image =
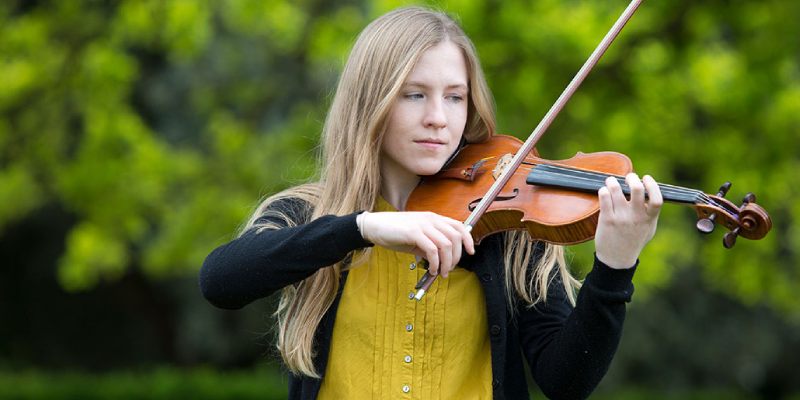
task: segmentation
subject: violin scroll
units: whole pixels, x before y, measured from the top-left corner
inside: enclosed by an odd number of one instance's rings
[[[727,233],[723,238],[723,245],[727,248],[732,248],[735,244],[737,236],[741,235],[749,239],[761,239],[771,228],[771,221],[767,213],[759,206],[755,204],[755,195],[752,193],[748,193],[743,200],[743,204],[740,208],[740,225],[732,231]]]
[[[720,222],[730,231],[723,236],[723,246],[728,250],[735,245],[738,235],[753,240],[762,239],[771,229],[772,223],[768,214],[763,208],[756,204],[756,196],[752,193],[748,193],[743,199],[740,207],[724,198],[731,186],[730,182],[725,182],[720,188],[716,196],[709,196],[702,206],[698,206],[697,211],[700,218],[697,223],[697,229],[705,234],[713,231],[716,224]]]

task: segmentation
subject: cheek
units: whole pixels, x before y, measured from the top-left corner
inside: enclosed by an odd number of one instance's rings
[[[468,107],[466,102],[464,102],[459,104],[452,110],[450,120],[451,118],[451,123],[460,125],[462,128],[466,123],[468,112]]]
[[[397,114],[394,110],[389,114],[387,121],[383,138],[383,144],[382,148],[385,149],[391,146],[391,143],[395,142],[397,135],[403,130],[399,125],[402,120]]]
[[[394,123],[388,124],[382,140],[381,150],[382,154],[396,160],[402,159],[405,152],[405,146],[404,133],[406,132],[401,121],[395,118]]]
[[[404,129],[396,124],[388,127],[384,135],[381,148],[385,151],[390,151],[393,149],[397,149],[403,142],[403,135]]]
[[[394,131],[398,131],[407,126],[412,118],[414,111],[412,106],[400,101],[396,101],[392,107],[388,115],[387,128]]]
[[[451,121],[451,134],[453,139],[456,139],[456,141],[459,141],[464,133],[467,121],[467,112],[466,107],[463,111],[461,110],[457,113]]]

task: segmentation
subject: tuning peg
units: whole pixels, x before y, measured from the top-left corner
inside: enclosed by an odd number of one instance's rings
[[[727,181],[721,185],[718,191],[717,196],[720,197],[724,197],[727,193],[732,185],[731,182]]]
[[[706,218],[699,219],[696,225],[697,229],[701,232],[707,234],[713,232],[715,227],[715,223],[716,213],[713,213]],[[732,185],[731,182],[724,182],[720,187],[717,194],[717,197],[724,197],[727,193]]]
[[[756,197],[752,192],[748,192],[743,199],[743,202],[742,207],[750,203],[755,203],[756,201]]]
[[[725,234],[723,238],[723,244],[726,249],[730,249],[731,248],[735,245],[737,236],[738,236],[740,228],[738,226],[736,229],[732,231]]]
[[[712,233],[715,227],[715,223],[714,220],[717,214],[712,214],[707,218],[703,218],[698,220],[696,226],[699,231],[705,234]]]

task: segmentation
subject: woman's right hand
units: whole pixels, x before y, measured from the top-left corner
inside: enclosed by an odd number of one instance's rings
[[[473,238],[462,223],[456,220],[430,212],[365,212],[357,216],[357,223],[363,238],[375,244],[394,250],[413,254],[428,260],[429,264],[429,272],[433,275],[441,274],[444,278],[452,271],[461,258],[462,246],[470,255],[475,253]]]

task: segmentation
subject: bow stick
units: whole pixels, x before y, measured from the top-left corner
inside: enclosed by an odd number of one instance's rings
[[[571,81],[512,159],[508,166],[477,205],[463,224],[469,232],[489,207],[492,201],[496,197],[525,158],[533,149],[535,145],[551,124],[555,118],[572,96],[595,65],[606,51],[639,6],[643,0],[632,0]],[[414,288],[418,290],[414,298],[420,301],[434,281],[437,276],[426,272]],[[424,259],[420,263],[428,263]]]

